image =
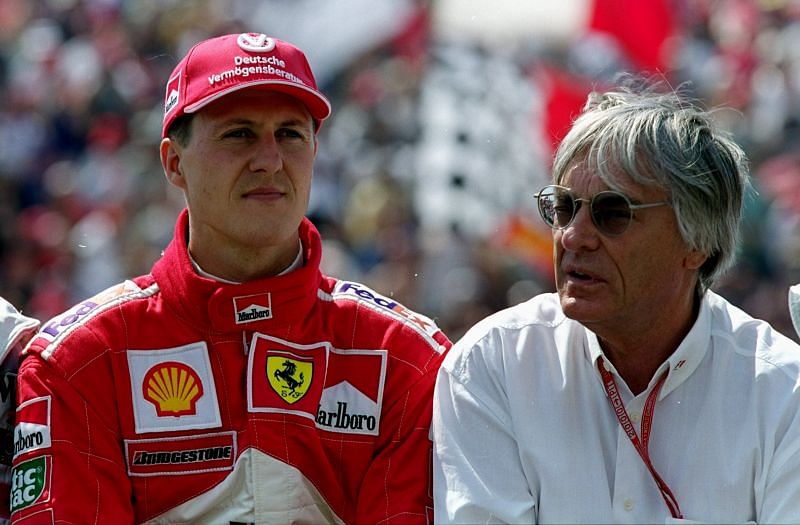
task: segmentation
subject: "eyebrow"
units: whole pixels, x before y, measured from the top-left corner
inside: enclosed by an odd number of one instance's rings
[[[230,117],[232,118],[227,118],[219,122],[215,127],[225,127],[231,125],[235,125],[258,126],[258,121],[244,117]],[[288,126],[303,126],[311,123],[311,120],[307,121],[298,118],[288,117],[279,122],[279,127]]]

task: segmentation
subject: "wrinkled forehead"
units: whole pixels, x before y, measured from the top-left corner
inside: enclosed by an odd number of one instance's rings
[[[592,143],[576,154],[566,167],[557,176],[556,184],[577,189],[579,187],[588,191],[595,192],[606,190],[614,190],[630,195],[635,195],[644,193],[653,194],[653,189],[660,193],[666,192],[652,172],[653,168],[652,163],[637,154],[630,155],[606,143],[602,146]]]
[[[649,176],[633,176],[622,163],[607,162],[599,163],[594,161],[590,156],[585,155],[578,158],[565,169],[557,184],[570,188],[577,194],[581,196],[590,196],[602,191],[612,190],[620,192],[636,200],[651,198],[663,198],[666,193],[660,186],[655,179]],[[640,169],[636,173],[642,173]]]
[[[599,166],[586,155],[577,158],[563,171],[557,184],[579,191],[588,191],[592,193],[607,190],[625,191],[635,184],[633,180],[619,165],[612,168],[605,166]]]

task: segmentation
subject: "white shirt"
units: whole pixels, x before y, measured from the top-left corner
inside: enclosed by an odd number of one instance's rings
[[[613,412],[596,365],[602,352],[595,334],[563,314],[556,294],[545,294],[486,318],[470,330],[452,349],[439,372],[433,410],[435,523],[675,523],[654,481]],[[605,357],[638,434],[645,400],[663,373],[669,371],[655,406],[649,450],[654,467],[674,493],[686,520],[715,523],[800,522],[800,347],[764,322],[752,318],[712,292],[706,292],[695,325],[672,356],[659,368],[647,389],[635,397]]]

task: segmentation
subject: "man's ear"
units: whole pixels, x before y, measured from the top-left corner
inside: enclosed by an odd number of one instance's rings
[[[181,158],[181,146],[168,137],[163,139],[160,144],[160,157],[165,176],[169,183],[183,190],[186,190],[186,182],[182,173]]]
[[[690,250],[684,258],[683,264],[686,269],[693,270],[697,270],[705,263],[708,258],[705,254],[697,250]]]

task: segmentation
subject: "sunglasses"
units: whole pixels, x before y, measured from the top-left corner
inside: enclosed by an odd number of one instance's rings
[[[643,204],[633,204],[629,198],[622,193],[610,190],[597,193],[589,199],[579,198],[568,188],[556,185],[549,185],[534,195],[538,202],[538,207],[541,217],[547,225],[554,229],[560,230],[566,228],[570,225],[581,206],[585,202],[589,204],[590,213],[593,223],[600,232],[608,236],[620,236],[628,229],[633,217],[634,210],[655,207],[669,204],[669,200]]]

